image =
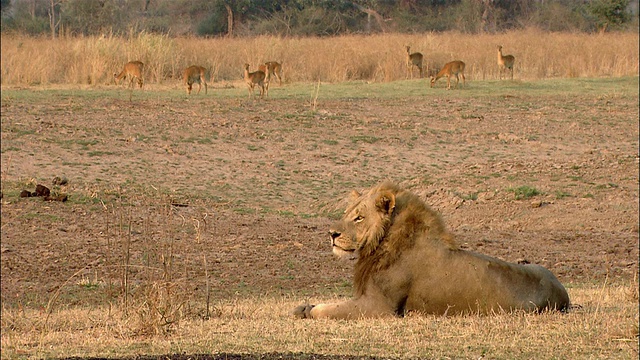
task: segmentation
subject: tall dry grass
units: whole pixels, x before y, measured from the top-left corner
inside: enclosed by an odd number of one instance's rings
[[[465,61],[467,65],[466,73],[470,80],[498,79],[499,75],[496,57],[496,45],[503,45],[504,53],[516,56],[515,79],[521,80],[563,77],[637,76],[639,72],[639,34],[635,32],[596,34],[572,33],[549,33],[533,29],[494,35],[475,35],[455,33],[431,33],[415,35],[389,34],[366,36],[353,35],[329,38],[294,38],[264,37],[227,39],[172,38],[165,36],[145,34],[132,35],[127,38],[105,37],[60,38],[56,40],[12,35],[1,35],[1,85],[89,84],[94,85],[113,83],[113,72],[119,72],[124,63],[131,60],[139,60],[147,64],[146,83],[163,83],[180,78],[182,69],[194,63],[210,68],[215,80],[234,81],[242,78],[242,65],[249,62],[254,70],[261,62],[273,60],[283,62],[286,82],[304,82],[315,81],[338,82],[351,80],[392,81],[405,78],[405,44],[424,54],[426,64],[431,70],[440,68],[446,62],[457,59]]]

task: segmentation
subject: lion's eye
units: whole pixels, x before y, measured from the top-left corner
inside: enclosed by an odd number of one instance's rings
[[[356,223],[362,222],[364,219],[364,217],[359,215],[353,220]]]

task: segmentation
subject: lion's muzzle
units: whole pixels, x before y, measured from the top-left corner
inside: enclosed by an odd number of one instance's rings
[[[341,234],[339,231],[331,230],[329,232],[331,240],[331,242],[332,246],[336,246],[335,240],[341,236]]]

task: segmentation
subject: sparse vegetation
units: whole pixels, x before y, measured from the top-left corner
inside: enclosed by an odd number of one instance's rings
[[[523,185],[515,188],[509,188],[508,191],[513,192],[515,196],[515,199],[518,200],[527,199],[538,195],[541,193],[534,187],[532,187],[527,185]]]

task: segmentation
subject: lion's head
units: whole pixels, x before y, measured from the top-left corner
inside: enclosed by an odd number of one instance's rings
[[[456,248],[452,237],[446,232],[440,217],[414,195],[401,189],[393,183],[386,181],[362,194],[355,191],[351,192],[350,203],[344,213],[343,217],[330,228],[330,234],[333,252],[337,257],[352,259],[364,259],[373,255],[384,242],[384,250],[401,250],[397,246],[413,237],[407,231],[417,234],[418,227],[425,226],[430,228],[432,234],[448,243],[449,247]],[[394,231],[390,233],[393,224]]]
[[[330,231],[333,253],[341,258],[356,259],[362,256],[369,256],[378,246],[380,241],[388,230],[395,207],[395,196],[388,188],[377,192],[372,189],[362,195],[354,190],[351,194],[351,201],[342,218],[331,227]]]
[[[330,228],[330,235],[333,253],[342,259],[357,259],[354,281],[356,293],[365,292],[366,283],[370,275],[386,268],[403,259],[403,253],[414,246],[416,237],[426,233],[433,241],[443,244],[450,249],[457,248],[454,239],[446,229],[440,217],[415,195],[398,187],[388,180],[362,193],[351,192],[350,203],[344,213],[343,217]]]

